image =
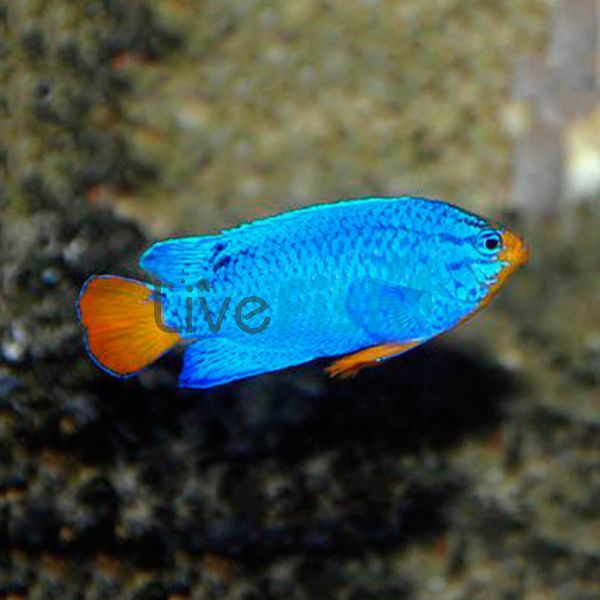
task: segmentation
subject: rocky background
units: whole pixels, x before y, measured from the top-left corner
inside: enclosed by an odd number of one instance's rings
[[[600,597],[600,214],[600,104],[598,100],[598,7],[593,0],[296,1],[5,0],[0,8],[0,596],[7,599],[264,600],[534,599],[591,600]],[[532,245],[533,258],[487,311],[456,332],[349,382],[326,380],[318,363],[200,393],[174,389],[180,356],[167,357],[141,377],[123,382],[104,375],[87,360],[73,308],[79,287],[92,272],[136,273],[136,256],[151,240],[176,234],[211,232],[249,218],[333,198],[408,193],[445,198],[514,224]]]

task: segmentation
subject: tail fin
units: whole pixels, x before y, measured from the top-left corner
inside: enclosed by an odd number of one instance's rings
[[[113,375],[123,377],[135,374],[150,364],[174,346],[182,338],[176,333],[163,331],[156,323],[153,290],[145,284],[137,281],[120,277],[108,276],[92,276],[82,288],[78,301],[79,317],[87,332],[86,339],[86,347],[93,360],[103,369]]]

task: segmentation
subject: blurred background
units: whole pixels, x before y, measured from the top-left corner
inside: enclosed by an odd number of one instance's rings
[[[595,0],[281,0],[81,0],[0,0],[0,597],[8,599],[263,600],[537,599],[590,600],[600,597],[600,197],[599,6]],[[326,380],[321,362],[195,394],[175,390],[180,356],[167,357],[140,378],[117,382],[96,369],[87,358],[73,307],[78,290],[90,273],[135,274],[138,253],[156,238],[213,232],[245,220],[319,202],[370,195],[408,195],[438,197],[508,223],[528,239],[533,256],[488,310],[459,330],[349,382]]]

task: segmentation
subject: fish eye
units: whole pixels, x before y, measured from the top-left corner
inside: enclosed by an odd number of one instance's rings
[[[502,248],[502,237],[500,233],[494,230],[485,230],[479,234],[476,241],[476,247],[482,254],[490,256],[497,254]]]

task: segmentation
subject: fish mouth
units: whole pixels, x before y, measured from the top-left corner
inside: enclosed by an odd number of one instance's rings
[[[522,238],[508,230],[504,230],[502,234],[503,250],[498,254],[498,259],[507,263],[508,275],[528,261],[530,254],[529,248]]]
[[[530,251],[523,239],[505,228],[502,233],[503,248],[496,258],[496,260],[500,261],[505,265],[497,276],[495,281],[488,289],[488,293],[481,303],[480,309],[486,306],[496,295],[509,277],[521,266],[526,263],[529,258]]]

